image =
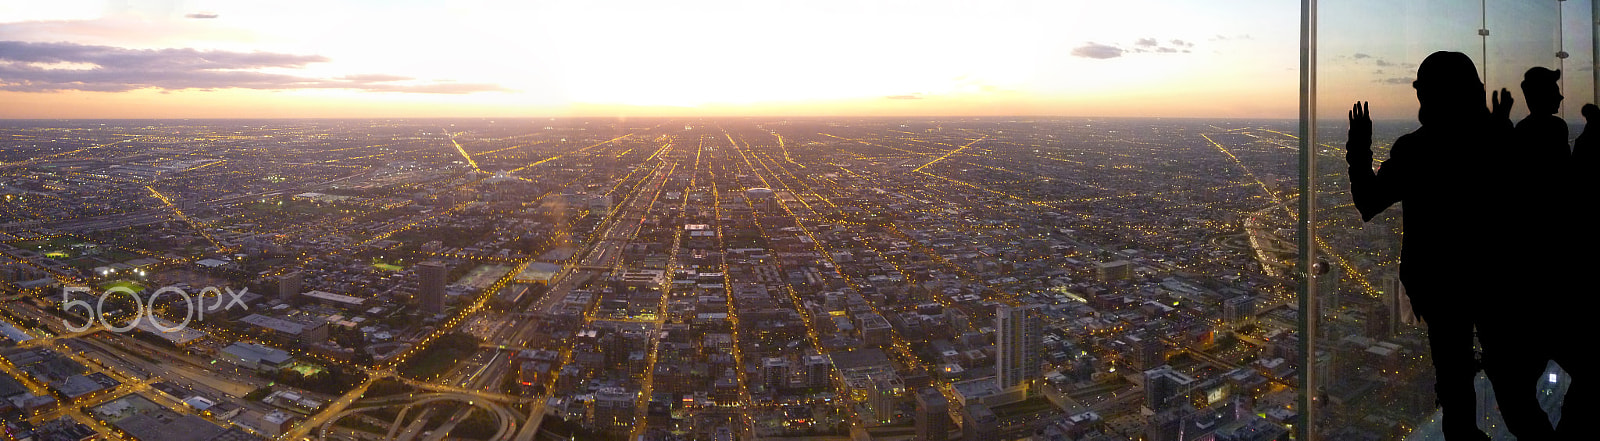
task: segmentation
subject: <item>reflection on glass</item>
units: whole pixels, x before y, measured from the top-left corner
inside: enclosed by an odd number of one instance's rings
[[[1536,66],[1564,70],[1560,85],[1567,99],[1557,111],[1572,127],[1573,138],[1583,123],[1576,110],[1594,95],[1592,65],[1590,3],[1549,1],[1531,2],[1450,1],[1423,4],[1376,1],[1325,3],[1318,9],[1316,100],[1318,104],[1317,168],[1309,176],[1316,193],[1314,237],[1318,255],[1330,263],[1332,272],[1313,281],[1318,301],[1316,351],[1308,360],[1318,379],[1315,392],[1323,403],[1311,428],[1317,439],[1441,439],[1426,325],[1416,321],[1398,271],[1404,203],[1390,208],[1365,224],[1352,204],[1345,168],[1346,115],[1354,101],[1370,101],[1376,161],[1385,160],[1395,139],[1418,128],[1415,80],[1418,63],[1434,51],[1458,51],[1472,58],[1488,90],[1509,89],[1517,100],[1510,117],[1514,122],[1529,114],[1519,84],[1526,69]],[[1480,427],[1496,439],[1509,438],[1487,380],[1478,376]],[[1545,407],[1553,409],[1565,387],[1564,381],[1546,381],[1539,392]]]

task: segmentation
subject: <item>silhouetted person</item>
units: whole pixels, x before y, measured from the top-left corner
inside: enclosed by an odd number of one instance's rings
[[[1560,72],[1536,66],[1525,73],[1521,86],[1530,114],[1515,126],[1515,137],[1497,158],[1503,179],[1496,192],[1484,195],[1489,202],[1509,208],[1500,226],[1484,230],[1485,253],[1516,259],[1526,258],[1549,259],[1557,268],[1572,260],[1562,255],[1568,247],[1563,232],[1565,177],[1569,165],[1568,126],[1557,114],[1561,106]],[[1477,325],[1478,337],[1483,349],[1483,369],[1494,388],[1496,400],[1509,430],[1521,441],[1549,440],[1556,435],[1539,403],[1537,389],[1557,343],[1550,340],[1553,328],[1548,306],[1559,303],[1564,282],[1556,273],[1531,277],[1495,277],[1499,290],[1518,296],[1484,305],[1491,313],[1482,314]]]
[[[1597,171],[1595,161],[1600,158],[1600,107],[1593,103],[1582,106],[1582,114],[1586,120],[1584,130],[1574,142],[1571,157],[1572,168],[1570,172],[1575,191],[1588,192],[1600,187],[1583,181],[1595,176],[1589,172]]]
[[[1567,208],[1563,219],[1556,220],[1570,236],[1560,244],[1570,250],[1558,257],[1570,259],[1566,268],[1571,274],[1558,280],[1573,282],[1562,287],[1563,296],[1556,305],[1552,319],[1555,334],[1546,338],[1559,345],[1552,353],[1552,357],[1572,378],[1563,401],[1561,418],[1556,429],[1561,440],[1588,440],[1600,433],[1600,422],[1595,419],[1596,406],[1600,401],[1600,384],[1593,373],[1599,360],[1595,359],[1590,348],[1596,335],[1593,313],[1600,303],[1586,283],[1578,280],[1593,269],[1585,263],[1593,261],[1592,255],[1600,244],[1600,230],[1589,225],[1590,211],[1600,197],[1600,126],[1600,107],[1587,103],[1581,110],[1586,122],[1583,131],[1574,142],[1566,176],[1567,200],[1561,205]]]
[[[1476,425],[1476,396],[1473,383],[1478,367],[1473,348],[1473,327],[1479,302],[1488,294],[1472,275],[1483,272],[1475,238],[1489,222],[1484,219],[1484,196],[1491,188],[1487,172],[1492,156],[1509,139],[1512,128],[1508,116],[1512,100],[1505,89],[1495,96],[1493,113],[1484,108],[1484,88],[1473,62],[1463,53],[1442,51],[1431,54],[1419,66],[1414,87],[1418,96],[1420,128],[1398,139],[1377,172],[1372,169],[1371,122],[1366,104],[1357,103],[1350,113],[1350,137],[1347,147],[1352,197],[1365,222],[1399,201],[1404,206],[1400,277],[1412,301],[1413,310],[1428,326],[1430,350],[1437,375],[1435,389],[1442,412],[1442,430],[1449,441],[1489,439]]]
[[[1515,125],[1518,145],[1516,154],[1536,160],[1535,166],[1545,172],[1558,173],[1554,168],[1565,167],[1571,151],[1568,145],[1569,130],[1565,120],[1557,115],[1563,99],[1559,84],[1562,72],[1537,66],[1526,71],[1521,86],[1530,114]]]

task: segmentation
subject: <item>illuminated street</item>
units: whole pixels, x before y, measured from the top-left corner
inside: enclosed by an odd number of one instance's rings
[[[284,439],[537,439],[539,434],[586,439],[910,438],[917,419],[915,394],[930,387],[947,400],[951,427],[961,427],[971,404],[993,409],[1005,434],[1084,428],[1137,438],[1150,424],[1140,412],[1165,411],[1179,400],[1150,401],[1146,377],[1167,368],[1183,381],[1186,411],[1219,416],[1235,406],[1293,401],[1292,289],[1285,275],[1294,142],[1283,122],[1162,122],[1108,119],[921,121],[576,120],[520,124],[469,120],[334,126],[311,122],[258,125],[111,126],[56,135],[52,127],[14,126],[2,133],[15,141],[83,146],[44,160],[9,159],[8,195],[1,204],[13,293],[1,309],[9,325],[30,337],[17,346],[61,351],[119,384],[72,405],[113,409],[142,405],[129,392],[222,429]],[[1040,369],[1018,389],[996,388],[997,307],[1031,306],[1042,346],[1027,350]],[[40,423],[64,416],[128,438],[118,418],[44,407],[29,419]],[[88,304],[60,312],[60,283],[91,288],[66,300]],[[54,395],[45,384],[0,362],[36,396]],[[183,332],[128,326],[153,315],[166,327],[190,318]],[[149,297],[161,286],[216,293],[191,300],[175,292]],[[1338,236],[1322,238],[1337,259],[1372,259],[1344,253]],[[83,332],[66,330],[86,321],[84,311],[100,312]],[[1381,276],[1351,274],[1366,286],[1382,285]]]

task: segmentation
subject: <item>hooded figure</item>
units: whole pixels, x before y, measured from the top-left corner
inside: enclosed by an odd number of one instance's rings
[[[1471,275],[1486,274],[1481,242],[1474,238],[1497,220],[1488,205],[1501,191],[1487,173],[1495,167],[1493,155],[1509,139],[1512,129],[1508,116],[1511,101],[1508,90],[1496,95],[1493,113],[1484,107],[1484,86],[1471,59],[1460,52],[1431,53],[1420,65],[1413,85],[1420,105],[1418,115],[1422,127],[1395,140],[1388,158],[1375,173],[1372,167],[1371,122],[1366,105],[1359,103],[1352,109],[1350,136],[1347,148],[1352,198],[1364,221],[1369,221],[1395,203],[1403,203],[1404,210],[1400,276],[1416,313],[1427,325],[1432,359],[1437,375],[1435,389],[1442,412],[1442,428],[1447,439],[1453,441],[1489,439],[1476,425],[1476,396],[1473,382],[1479,368],[1474,351],[1474,323],[1488,290]]]

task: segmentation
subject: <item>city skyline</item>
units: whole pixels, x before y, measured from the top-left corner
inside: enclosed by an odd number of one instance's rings
[[[1468,55],[1488,90],[1514,89],[1513,120],[1543,109],[1516,87],[1529,65],[1558,69],[1570,135],[1579,131],[1576,107],[1594,100],[1594,2],[1349,2],[1311,12],[1321,35],[1304,47],[1293,2],[886,1],[423,1],[66,1],[0,3],[0,427],[10,439],[253,440],[941,440],[1096,440],[1433,439],[1440,430],[1429,341],[1399,275],[1405,203],[1370,217],[1352,206],[1351,174],[1365,164],[1339,143],[1367,131],[1349,102],[1371,101],[1373,157],[1388,157],[1417,126],[1416,62],[1440,49]],[[1536,397],[1547,411],[1560,406],[1572,377],[1551,366],[1541,374]],[[1510,436],[1497,405],[1478,414],[1494,440]],[[1299,72],[1299,54],[1315,55],[1315,71]]]
[[[1100,119],[699,119],[556,119],[537,124],[463,120],[373,120],[0,122],[6,173],[0,181],[0,287],[0,363],[0,394],[21,409],[0,412],[0,424],[58,425],[46,431],[117,433],[145,440],[182,430],[201,440],[368,436],[397,439],[531,440],[542,436],[663,441],[805,437],[896,439],[958,431],[1014,438],[1031,432],[1140,434],[1189,430],[1172,418],[1215,417],[1210,427],[1284,432],[1283,403],[1295,396],[1290,315],[1282,199],[1293,193],[1292,121]],[[1143,421],[1141,372],[1162,364],[1196,381],[1161,389],[1163,421]],[[239,295],[238,303],[187,322],[194,304],[175,294],[154,295],[167,286],[210,287]],[[1234,410],[1252,402],[1268,417]],[[1409,409],[1395,416],[1419,418],[1426,409]],[[1375,305],[1356,293],[1351,308]]]

